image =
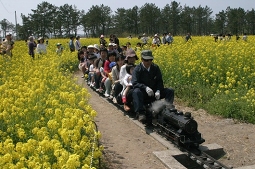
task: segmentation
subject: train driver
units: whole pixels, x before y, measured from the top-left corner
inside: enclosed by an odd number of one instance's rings
[[[144,101],[147,100],[151,100],[156,99],[158,100],[164,98],[170,108],[175,107],[173,106],[174,96],[174,89],[170,88],[164,88],[162,76],[159,66],[154,63],[153,62],[154,56],[153,58],[152,51],[150,50],[144,50],[141,52],[141,56],[142,60],[140,64],[136,66],[132,74],[132,79],[133,89],[132,93],[134,110],[139,121],[143,123],[148,123],[150,124],[152,119],[151,118],[152,116],[147,113],[147,115],[144,106]]]

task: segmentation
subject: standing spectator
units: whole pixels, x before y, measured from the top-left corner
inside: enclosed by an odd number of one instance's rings
[[[70,39],[69,44],[69,48],[71,52],[74,52],[75,50],[74,40],[74,36],[71,36]]]
[[[47,39],[46,41],[46,46],[50,45],[49,44],[49,41]]]
[[[166,38],[166,33],[163,33],[162,42],[162,44],[166,44],[167,43]]]
[[[113,34],[112,37],[112,42],[118,45],[119,47],[119,40],[116,35]]]
[[[157,34],[155,34],[153,40],[152,41],[152,45],[155,45],[153,46],[157,45],[159,48],[161,41]]]
[[[30,35],[28,45],[29,51],[29,55],[34,59],[35,54],[34,50],[35,50],[37,45],[35,41],[34,42],[34,38],[35,37],[31,36]]]
[[[237,42],[240,38],[240,37],[237,33],[236,35],[236,40]]]
[[[146,35],[145,32],[141,38],[142,43],[142,47],[145,45],[147,45],[149,39]]]
[[[217,36],[219,35],[214,35],[214,41],[217,42],[219,37]]]
[[[190,33],[187,33],[186,37],[185,38],[186,42],[190,41],[189,40],[193,41],[192,40]]]
[[[12,40],[12,36],[9,32],[6,36],[6,39],[2,42],[1,49],[1,54],[5,54],[11,57],[12,57],[12,50],[14,47],[14,41]]]
[[[78,36],[76,37],[75,46],[75,50],[78,51],[81,49],[80,36]]]
[[[38,42],[36,50],[39,55],[46,54],[47,53],[46,46],[44,43],[44,38],[40,37],[38,40]]]
[[[144,101],[147,100],[151,101],[160,99],[165,98],[166,102],[168,103],[167,107],[173,108],[174,94],[174,90],[170,88],[164,88],[162,76],[160,69],[157,65],[152,62],[154,58],[151,50],[144,50],[141,52],[142,62],[138,65],[136,66],[133,72],[132,77],[132,81],[133,89],[132,93],[134,110],[135,111],[139,121],[143,123],[148,122],[146,123],[151,124],[152,116],[151,114],[146,114],[146,112],[144,106]]]
[[[166,41],[168,44],[168,45],[173,43],[174,40],[172,35],[170,34],[172,33],[168,33],[168,35],[166,37]]]
[[[61,43],[57,43],[56,45],[57,47],[56,52],[58,56],[61,56],[64,49],[65,48],[63,48]]]
[[[245,32],[242,38],[242,40],[247,41],[248,37],[246,33]]]
[[[107,42],[106,41],[104,38],[104,37],[103,33],[100,37],[99,42],[102,47],[106,47]]]

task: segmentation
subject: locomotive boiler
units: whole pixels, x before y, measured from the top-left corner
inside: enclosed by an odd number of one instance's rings
[[[198,125],[196,121],[192,117],[190,112],[182,113],[184,112],[178,112],[177,109],[173,108],[168,108],[166,105],[165,108],[161,109],[157,114],[154,120],[153,121],[153,125],[157,128],[156,131],[160,134],[171,140],[176,144],[183,147],[189,148],[193,147],[196,148],[205,141],[202,137],[200,132],[198,132]]]

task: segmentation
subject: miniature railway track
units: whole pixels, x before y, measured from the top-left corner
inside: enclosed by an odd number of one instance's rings
[[[176,142],[176,138],[177,136],[175,132],[173,130],[169,129],[162,125],[156,124],[158,125],[154,127],[158,127],[158,130],[157,128],[155,129],[158,134],[164,137],[168,140],[175,144],[177,147],[179,149],[187,155],[190,159],[194,161],[202,167],[206,169],[232,169],[232,167],[228,167],[206,153],[200,150],[198,149],[200,148],[186,148],[179,145],[179,142]]]
[[[205,169],[232,169],[232,167],[228,167],[206,153],[200,150],[199,150],[198,146],[197,148],[185,148],[180,145],[179,146],[179,141],[177,144],[177,136],[174,130],[169,129],[162,125],[158,124],[153,124],[154,128],[153,131],[162,136],[176,145],[178,149],[179,149],[183,152],[192,160]],[[123,106],[113,102],[109,98],[105,98],[105,100],[106,100],[113,105],[125,111],[123,107]],[[95,88],[90,87],[92,90],[99,94],[99,96],[104,97],[103,93],[101,92],[96,91]]]
[[[200,155],[197,155],[187,150],[187,156],[201,166],[206,169],[231,169],[231,168],[226,166],[215,159],[204,152],[202,151],[201,150]]]

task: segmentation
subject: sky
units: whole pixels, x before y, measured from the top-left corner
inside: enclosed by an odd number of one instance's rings
[[[104,6],[109,6],[113,12],[118,8],[123,8],[127,9],[131,8],[135,6],[142,7],[146,3],[153,3],[157,6],[162,9],[166,4],[170,4],[172,0],[84,0],[86,1],[78,0],[44,0],[56,6],[61,6],[65,4],[74,5],[80,10],[85,10],[86,13],[93,5],[99,5],[104,4]],[[16,10],[17,22],[22,25],[21,13],[27,16],[27,14],[32,13],[31,9],[37,9],[37,5],[43,2],[43,0],[0,0],[0,21],[6,19],[11,23],[15,24],[15,12]],[[255,0],[174,0],[182,6],[186,5],[190,7],[197,7],[200,5],[203,7],[207,6],[211,8],[213,12],[213,16],[220,11],[225,10],[229,6],[232,8],[237,8],[242,7],[245,11],[248,10],[255,9]]]

